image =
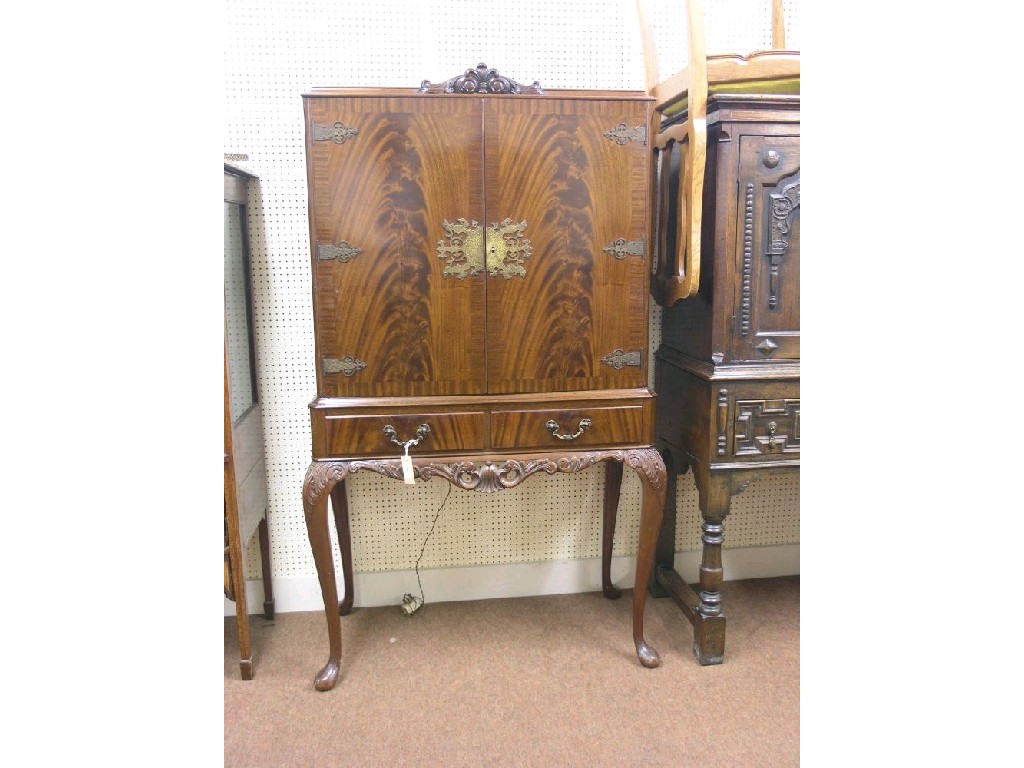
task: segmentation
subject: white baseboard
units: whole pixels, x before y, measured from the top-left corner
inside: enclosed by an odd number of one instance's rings
[[[419,573],[427,603],[600,591],[601,558],[590,559],[490,565],[424,570]],[[722,555],[725,581],[799,574],[799,544],[793,545],[724,549]],[[356,607],[398,605],[406,592],[420,596],[415,570],[400,571],[360,573],[354,574]],[[275,611],[280,613],[324,610],[323,599],[317,577],[279,578],[273,580]],[[634,581],[635,556],[613,557],[611,572],[613,582],[622,589],[632,588]],[[696,582],[701,555],[699,551],[676,553],[675,567],[688,582]],[[263,604],[262,581],[247,580],[246,595],[250,614],[261,613]],[[235,603],[225,599],[224,616],[235,616]],[[343,581],[338,573],[339,590]]]

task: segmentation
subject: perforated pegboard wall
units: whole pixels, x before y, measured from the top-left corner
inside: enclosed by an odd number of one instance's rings
[[[249,161],[235,163],[259,177],[250,187],[250,236],[252,252],[254,322],[267,457],[271,553],[274,577],[316,577],[304,524],[300,490],[312,446],[307,405],[315,395],[313,325],[301,93],[320,86],[418,86],[422,80],[442,81],[482,62],[525,84],[538,80],[548,88],[643,89],[643,57],[634,3],[627,0],[524,0],[496,11],[494,2],[398,0],[377,4],[338,3],[332,0],[226,0],[224,152],[248,154]],[[532,479],[515,489],[491,495],[453,489],[422,559],[420,568],[599,557],[603,467],[576,474]],[[410,487],[363,472],[348,481],[355,570],[380,571],[412,568],[448,485],[438,480]],[[727,526],[727,548],[794,543],[799,541],[798,474],[762,479],[734,500]],[[614,554],[636,553],[641,486],[634,472],[624,472]],[[686,475],[679,482],[677,551],[699,549],[699,517],[693,481]],[[681,51],[679,27],[658,8],[654,2],[662,66],[673,66],[668,50]],[[651,308],[651,353],[660,341],[660,309]],[[249,546],[247,576],[259,577],[257,547]]]

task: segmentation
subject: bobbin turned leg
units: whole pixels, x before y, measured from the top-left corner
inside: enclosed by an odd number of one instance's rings
[[[638,657],[643,666],[653,668],[661,665],[660,654],[645,641],[643,624],[647,591],[646,587],[653,565],[658,535],[662,520],[666,486],[666,470],[664,462],[657,450],[649,448],[626,452],[626,461],[638,474],[643,486],[643,497],[633,599],[633,637]]]
[[[721,593],[724,574],[722,562],[722,546],[724,539],[724,520],[728,514],[733,496],[742,492],[757,477],[756,473],[740,471],[695,473],[698,487],[699,505],[702,516],[702,557],[697,588],[698,603],[691,619],[694,629],[694,653],[701,666],[723,663],[726,632],[726,618],[723,612]]]
[[[702,558],[696,590],[686,582],[674,568],[668,558],[666,530],[662,530],[663,561],[658,564],[652,576],[652,592],[663,591],[677,604],[693,627],[694,635],[694,652],[701,665],[721,664],[724,657],[726,620],[722,610],[721,590],[724,574],[722,564],[722,545],[724,538],[724,519],[728,513],[732,496],[742,492],[758,476],[755,470],[734,470],[710,473],[690,457],[688,464],[693,471],[699,497],[699,506],[702,516]]]
[[[611,563],[613,548],[623,469],[622,462],[611,459],[604,462],[606,472],[603,503],[602,560],[602,587],[603,595],[609,599],[616,599],[621,597],[622,591],[611,582]]]
[[[306,473],[303,496],[305,521],[324,602],[329,642],[329,659],[314,679],[314,687],[320,691],[327,691],[333,688],[339,678],[342,646],[337,588],[335,577],[332,548],[328,525],[327,500],[332,490],[348,473],[348,465],[342,462],[312,462]]]
[[[721,589],[723,578],[721,555],[721,547],[724,537],[724,517],[712,517],[704,516],[701,537],[703,545],[702,559],[699,574],[698,596],[700,600],[698,608],[700,619],[694,624],[694,652],[701,665],[721,664],[724,657],[726,618],[722,612],[721,599]]]

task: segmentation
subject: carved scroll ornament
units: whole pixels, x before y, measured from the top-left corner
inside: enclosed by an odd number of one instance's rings
[[[487,67],[485,63],[480,63],[476,68],[467,70],[464,74],[451,78],[440,84],[433,84],[427,80],[423,80],[419,89],[419,93],[474,94],[544,94],[540,84],[537,80],[531,86],[525,86],[507,77],[499,75],[496,69]]]
[[[491,493],[516,487],[529,477],[539,473],[548,475],[579,472],[606,460],[622,461],[645,478],[657,495],[663,496],[665,489],[665,469],[659,453],[654,449],[641,449],[598,451],[566,456],[523,460],[435,462],[425,459],[414,460],[414,473],[416,478],[425,481],[435,477],[441,478],[462,489]],[[366,460],[314,462],[308,469],[304,486],[306,514],[309,515],[327,488],[346,478],[349,474],[359,471],[371,471],[396,480],[402,480],[401,462],[395,459]]]
[[[768,305],[771,310],[777,309],[781,278],[780,273],[781,261],[789,249],[789,235],[791,230],[793,217],[800,204],[800,182],[797,181],[785,187],[777,194],[770,194],[771,214],[769,248],[766,255],[769,261],[769,294]]]

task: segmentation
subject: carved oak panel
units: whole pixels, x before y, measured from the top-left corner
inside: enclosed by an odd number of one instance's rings
[[[735,254],[737,274],[736,331],[734,338],[734,359],[770,360],[799,359],[800,251],[800,163],[799,136],[741,136]]]

